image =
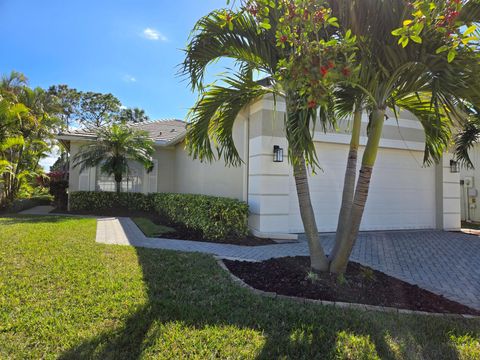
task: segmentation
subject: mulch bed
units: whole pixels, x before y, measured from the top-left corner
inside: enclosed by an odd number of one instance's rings
[[[203,238],[203,233],[189,229],[179,224],[174,224],[165,219],[157,214],[148,213],[139,211],[128,211],[121,209],[110,209],[107,211],[60,211],[55,209],[51,213],[58,213],[76,215],[89,215],[100,216],[123,217],[140,217],[147,218],[159,225],[163,225],[171,227],[175,229],[175,232],[162,235],[162,238],[193,241],[217,243],[238,245],[247,246],[259,246],[275,244],[277,243],[270,239],[265,239],[252,236],[246,236],[240,239],[230,238],[223,239],[219,241]]]
[[[224,260],[225,265],[235,275],[254,288],[283,295],[312,299],[381,306],[428,312],[457,314],[480,315],[480,312],[436,294],[359,264],[351,262],[343,279],[337,279],[334,275],[326,273],[315,275],[313,281],[310,270],[310,261],[308,257],[286,257],[256,263],[248,262]]]

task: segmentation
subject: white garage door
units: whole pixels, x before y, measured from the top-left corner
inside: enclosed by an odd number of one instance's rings
[[[374,170],[368,199],[362,223],[361,230],[425,229],[435,228],[435,172],[434,167],[422,168],[423,152],[416,151],[389,149],[380,149]],[[319,230],[323,232],[335,231],[337,223],[341,201],[348,148],[346,145],[322,143],[317,143],[317,151],[322,170],[318,170],[316,175],[312,175],[309,180],[311,195]],[[304,231],[300,217],[294,179],[291,175],[290,186],[290,210],[289,223],[290,231],[294,233],[300,233]],[[363,152],[363,148],[359,154],[359,163]]]

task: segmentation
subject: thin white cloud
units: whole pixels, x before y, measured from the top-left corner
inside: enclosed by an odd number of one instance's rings
[[[137,80],[134,76],[127,74],[126,73],[123,77],[123,81],[125,82],[132,83],[137,81]]]
[[[147,28],[143,30],[143,37],[149,40],[166,42],[167,40],[168,42],[168,38],[157,30],[153,28]]]

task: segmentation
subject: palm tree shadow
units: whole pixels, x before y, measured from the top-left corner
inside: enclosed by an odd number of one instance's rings
[[[102,334],[70,349],[61,355],[59,359],[137,359],[158,340],[162,331],[159,324],[180,323],[184,326],[200,329],[211,326],[253,330],[264,335],[265,341],[257,355],[257,359],[288,358],[298,358],[299,354],[309,359],[326,359],[333,358],[336,350],[335,344],[338,333],[345,330],[358,336],[369,337],[379,353],[386,354],[385,358],[394,358],[395,354],[385,340],[382,323],[370,318],[368,314],[325,307],[320,312],[316,305],[303,305],[284,300],[270,299],[254,295],[232,283],[223,271],[218,271],[217,264],[208,256],[187,254],[137,248],[136,253],[143,272],[143,279],[147,289],[148,301],[126,320],[123,328]],[[191,273],[191,268],[204,269],[205,272]]]

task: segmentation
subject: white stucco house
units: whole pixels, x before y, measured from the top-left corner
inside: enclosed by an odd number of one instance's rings
[[[132,165],[132,172],[123,186],[124,190],[147,193],[154,192],[195,193],[235,198],[248,202],[250,209],[249,225],[254,235],[288,239],[303,231],[291,167],[285,155],[283,162],[274,162],[274,148],[281,148],[287,155],[287,143],[284,135],[283,124],[285,104],[266,97],[245,108],[238,117],[234,125],[234,136],[236,145],[244,161],[241,167],[226,167],[223,161],[207,164],[190,158],[184,148],[184,142],[186,123],[179,120],[153,121],[134,125],[149,132],[156,143],[155,170],[148,174],[138,166]],[[451,155],[446,153],[441,164],[430,167],[423,167],[424,134],[420,123],[411,114],[402,113],[398,122],[393,116],[386,121],[377,162],[373,175],[370,194],[362,224],[361,230],[439,229],[456,230],[460,228],[461,216],[461,197],[460,174],[451,172],[450,165]],[[335,231],[340,204],[349,142],[349,123],[345,122],[325,133],[320,131],[316,132],[314,137],[321,169],[309,178],[313,204],[320,232]],[[81,174],[76,168],[70,167],[70,191],[114,191],[114,182],[94,168]],[[68,148],[73,157],[84,142],[95,141],[95,134],[82,131],[72,131],[58,136],[59,140]],[[365,115],[361,143],[366,144],[366,127],[369,119]]]

